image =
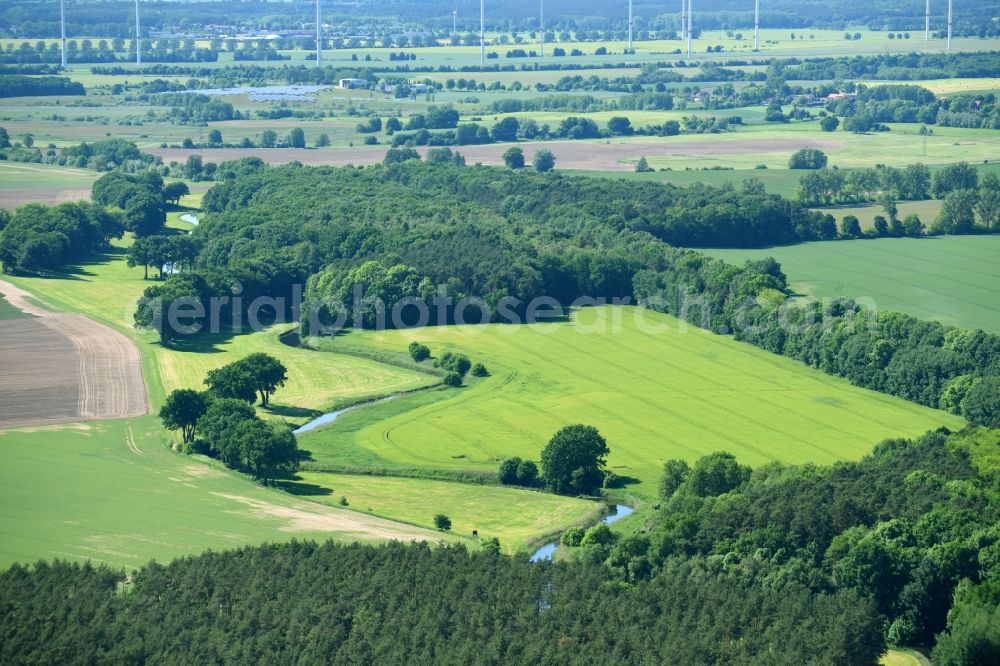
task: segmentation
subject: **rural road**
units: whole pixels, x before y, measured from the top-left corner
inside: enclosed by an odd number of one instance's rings
[[[0,280],[0,293],[9,304],[31,316],[0,321],[0,428],[9,428],[75,422],[80,420],[120,418],[147,414],[149,406],[139,352],[134,342],[121,333],[81,315],[51,312],[30,301],[31,294],[8,282]]]

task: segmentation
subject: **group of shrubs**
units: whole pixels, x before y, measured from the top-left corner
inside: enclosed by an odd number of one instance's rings
[[[473,364],[467,356],[463,354],[448,352],[444,352],[440,357],[433,360],[434,367],[441,369],[445,374],[441,383],[451,387],[457,387],[461,386],[466,375],[471,371],[472,375],[476,377],[487,377],[489,373],[484,364],[478,362]],[[417,341],[412,341],[407,348],[410,356],[416,363],[421,363],[431,358],[431,352],[429,347]]]

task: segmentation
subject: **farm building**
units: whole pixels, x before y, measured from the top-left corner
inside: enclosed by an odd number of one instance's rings
[[[362,89],[367,88],[369,83],[366,79],[352,78],[346,78],[344,79],[340,79],[337,86],[342,89]]]

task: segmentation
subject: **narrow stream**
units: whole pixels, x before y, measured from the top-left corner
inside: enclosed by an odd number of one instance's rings
[[[311,420],[293,431],[293,434],[299,435],[310,431],[320,426],[332,423],[344,413],[360,408],[390,401],[398,397],[397,395],[394,395],[376,400],[372,400],[360,403],[338,410],[325,413]]]
[[[530,561],[535,562],[545,560],[552,560],[558,544],[559,543],[554,541],[546,544],[537,549],[530,559]],[[615,505],[615,512],[606,516],[601,520],[605,524],[611,524],[633,513],[634,509],[626,505]]]
[[[395,399],[399,395],[393,395],[384,398],[364,402],[341,409],[325,413],[311,420],[293,431],[294,435],[301,435],[321,426],[334,422],[344,413],[367,406],[383,403]],[[552,559],[559,542],[554,541],[546,544],[537,549],[529,560],[533,562]],[[603,517],[602,522],[606,524],[611,524],[633,513],[634,509],[626,505],[619,504],[614,506],[614,512]]]

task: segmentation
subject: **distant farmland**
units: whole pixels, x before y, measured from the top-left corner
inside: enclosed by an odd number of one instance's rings
[[[428,344],[436,356],[446,350],[460,351],[485,364],[493,375],[443,399],[413,398],[413,409],[405,410],[405,398],[385,410],[372,407],[369,423],[359,423],[366,410],[355,411],[355,418],[303,437],[303,445],[325,462],[382,461],[392,465],[465,469],[492,469],[502,457],[515,455],[536,459],[546,440],[563,425],[579,422],[595,425],[607,438],[612,452],[608,463],[616,473],[643,481],[642,491],[651,493],[664,459],[691,459],[725,449],[752,466],[774,461],[827,463],[861,457],[881,438],[917,434],[939,426],[962,427],[961,418],[857,387],[789,360],[692,327],[680,332],[677,319],[641,310],[647,322],[665,329],[657,333],[643,332],[634,320],[635,308],[582,309],[571,324],[545,324],[535,328],[498,325],[435,328],[353,334],[335,340],[328,345],[362,345],[401,352],[412,339]],[[620,332],[584,333],[597,319],[619,316],[623,322]]]
[[[997,290],[1000,279],[1000,235],[986,236],[952,236],[915,239],[879,239],[821,242],[761,250],[707,250],[703,252],[736,263],[771,256],[779,261],[792,286],[802,293],[817,298],[834,297],[871,298],[879,309],[898,311],[951,325],[1000,332],[1000,295]]]
[[[101,174],[90,171],[30,163],[0,162],[0,208],[13,209],[25,203],[36,202],[51,204],[89,199],[92,184]]]

